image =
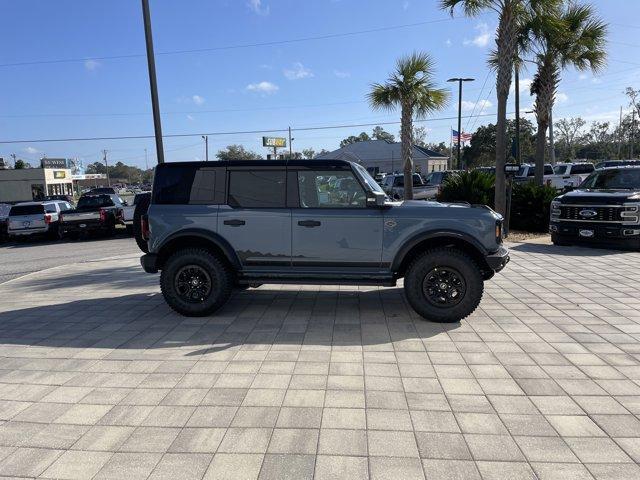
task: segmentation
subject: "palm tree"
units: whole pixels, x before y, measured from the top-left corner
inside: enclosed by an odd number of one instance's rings
[[[404,162],[404,198],[409,200],[413,198],[413,161],[412,156],[413,134],[413,118],[424,118],[430,113],[444,108],[448,102],[448,90],[436,88],[434,80],[434,62],[427,53],[416,52],[398,60],[394,71],[384,84],[375,83],[371,86],[371,90],[367,96],[371,107],[375,110],[395,110],[399,105],[401,112],[401,142],[402,158]]]
[[[524,48],[533,54],[533,60],[537,68],[531,87],[531,94],[536,96],[534,107],[538,128],[536,136],[536,165],[534,182],[538,185],[543,185],[544,164],[546,144],[546,134],[562,70],[570,66],[580,70],[598,71],[606,64],[606,43],[607,25],[596,14],[592,6],[570,3],[536,16],[529,16],[523,30]]]
[[[506,136],[506,122],[507,102],[512,79],[518,36],[519,23],[518,18],[527,0],[440,0],[441,9],[447,9],[453,14],[456,7],[460,5],[466,16],[474,17],[487,10],[495,11],[499,18],[496,41],[496,48],[492,55],[494,61],[490,62],[497,72],[496,85],[497,102],[496,143],[496,165],[495,206],[497,211],[504,215],[506,211],[506,188],[504,167],[506,162],[507,141]]]

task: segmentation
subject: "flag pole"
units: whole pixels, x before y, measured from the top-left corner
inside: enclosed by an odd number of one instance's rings
[[[452,165],[453,145],[453,129],[454,128],[450,127],[450,154],[448,164],[448,169],[452,169]]]

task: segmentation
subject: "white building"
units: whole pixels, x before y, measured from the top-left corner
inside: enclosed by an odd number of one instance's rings
[[[49,195],[73,195],[73,186],[71,170],[66,168],[28,168],[26,169],[12,169],[0,170],[0,202],[15,202],[40,200]]]

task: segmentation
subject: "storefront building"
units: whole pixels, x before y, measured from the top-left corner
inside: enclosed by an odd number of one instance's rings
[[[46,195],[73,195],[72,171],[67,168],[28,168],[26,169],[14,169],[0,170],[0,202],[9,202],[34,201],[42,200]]]

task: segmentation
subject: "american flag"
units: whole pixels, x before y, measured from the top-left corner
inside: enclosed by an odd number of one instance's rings
[[[461,139],[463,143],[471,140],[473,135],[468,133],[462,132]],[[457,144],[459,140],[459,132],[455,130],[452,129],[452,141]]]

